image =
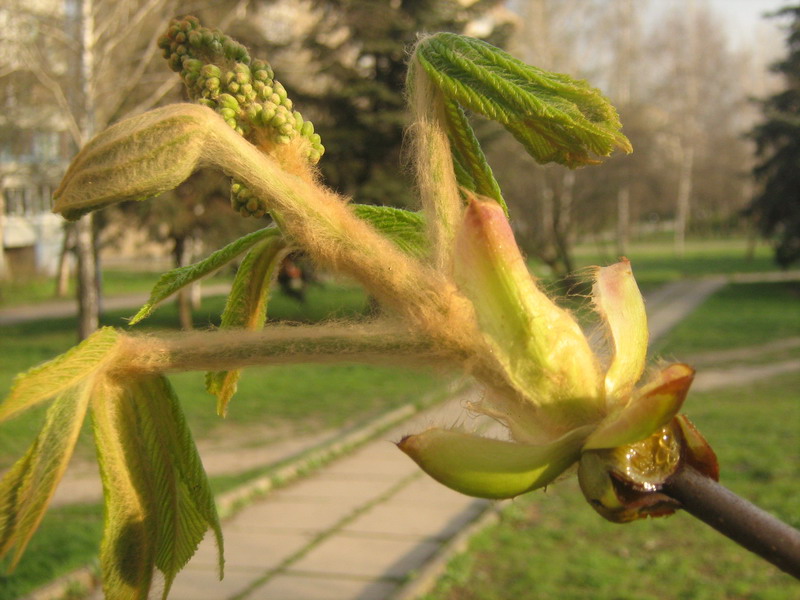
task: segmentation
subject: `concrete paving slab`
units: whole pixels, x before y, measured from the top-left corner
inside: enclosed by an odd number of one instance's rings
[[[246,530],[224,527],[225,557],[225,571],[243,571],[264,572],[275,567],[309,543],[311,536],[303,533],[256,530]],[[217,552],[212,536],[207,535],[188,565],[200,569],[214,570],[217,564]]]
[[[365,536],[357,536],[337,535],[322,542],[299,560],[290,566],[286,573],[306,572],[316,574],[347,576],[380,579],[405,577],[408,572],[421,566],[441,547],[439,543],[418,538],[400,540]]]
[[[387,502],[376,506],[344,527],[341,532],[349,534],[378,535],[401,537],[448,539],[478,516],[485,504],[481,502],[468,504],[462,511],[454,511],[452,507],[444,505],[404,505],[397,502]]]
[[[286,500],[291,498],[298,499],[328,499],[337,501],[355,499],[362,502],[377,498],[388,491],[395,482],[391,479],[378,478],[366,476],[362,478],[350,478],[333,477],[322,471],[312,478],[303,480],[274,493],[275,498]]]
[[[425,476],[414,481],[391,497],[391,502],[400,505],[414,505],[425,506],[435,505],[451,507],[455,511],[459,511],[474,502],[487,502],[463,495],[444,486],[431,478]]]
[[[350,598],[360,600],[387,600],[398,588],[398,584],[390,581],[378,581],[311,576],[304,574],[281,574],[268,581],[263,587],[259,588],[246,598],[250,600],[341,600]]]
[[[248,531],[287,531],[301,533],[313,533],[329,530],[345,517],[352,513],[356,506],[355,502],[307,501],[299,502],[295,500],[270,498],[268,501],[256,503],[244,509],[233,519],[223,524],[223,532],[227,537],[227,531],[243,530]]]
[[[251,571],[241,571],[234,569],[227,569],[223,580],[219,580],[215,571],[209,568],[196,566],[190,563],[176,578],[169,596],[169,600],[221,600],[232,597],[246,589],[259,574]]]

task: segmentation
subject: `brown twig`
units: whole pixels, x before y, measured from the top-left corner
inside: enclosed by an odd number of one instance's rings
[[[667,481],[662,491],[680,502],[686,511],[752,552],[760,556],[788,574],[800,579],[800,531],[792,527],[735,494],[712,479],[687,466],[681,469]]]

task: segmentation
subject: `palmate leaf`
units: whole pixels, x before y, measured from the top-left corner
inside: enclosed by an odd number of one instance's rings
[[[158,303],[164,300],[184,287],[212,273],[225,265],[259,242],[271,236],[276,235],[277,231],[275,227],[267,227],[244,236],[214,252],[204,259],[194,264],[174,269],[163,274],[154,287],[147,302],[130,320],[130,325],[135,324],[152,314]]]
[[[238,270],[222,316],[221,326],[223,329],[236,328],[255,330],[263,327],[267,317],[267,306],[269,295],[269,287],[277,272],[279,265],[290,249],[277,229],[271,229],[273,233],[259,242],[246,256]],[[228,404],[235,393],[241,370],[237,369],[206,373],[206,389],[217,397],[217,411],[222,417],[226,413]]]
[[[48,409],[44,424],[36,439],[24,456],[8,471],[0,483],[0,557],[4,557],[14,548],[10,568],[16,566],[33,534],[38,527],[50,501],[71,457],[85,417],[93,382],[88,381],[63,391]]]
[[[209,528],[214,531],[220,555],[220,575],[222,571],[222,535],[214,501],[203,467],[174,392],[166,378],[160,375],[125,376],[124,382],[106,377],[102,383],[102,393],[94,395],[92,404],[96,443],[106,498],[106,524],[101,550],[101,562],[106,597],[124,600],[147,599],[155,567],[165,575],[164,599],[175,576],[191,557]]]
[[[449,33],[438,33],[422,40],[418,45],[415,55],[428,75],[450,101],[502,124],[539,163],[555,162],[572,167],[598,162],[596,157],[608,156],[615,148],[630,152],[630,143],[620,131],[621,126],[615,109],[598,91],[584,82],[533,67],[482,41]],[[451,133],[456,140],[457,154],[462,167],[480,158],[467,136],[468,123],[458,123],[458,115],[451,110],[452,124],[459,126]],[[479,187],[491,186],[485,167],[479,161],[469,170]]]
[[[97,331],[80,344],[54,359],[17,376],[9,395],[0,407],[0,421],[6,420],[77,385],[80,381],[89,377],[114,360],[120,340],[119,334],[112,327],[105,327]]]

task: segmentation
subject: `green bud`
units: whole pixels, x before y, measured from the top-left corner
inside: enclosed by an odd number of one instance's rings
[[[236,81],[231,81],[231,82],[227,84],[227,89],[230,93],[235,94],[239,92],[240,86]]]
[[[219,95],[217,100],[221,106],[231,109],[238,112],[240,110],[240,106],[236,99],[232,95],[225,93]]]
[[[220,86],[220,82],[219,78],[215,77],[209,77],[205,82],[204,87],[210,91],[214,91],[218,90]]]
[[[241,93],[248,97],[254,97],[254,93],[253,88],[249,83],[246,83],[240,86],[240,93]]]
[[[237,72],[235,81],[239,84],[241,85],[245,84],[249,84],[251,79],[249,73],[239,72]]]
[[[188,41],[190,45],[194,47],[198,47],[202,45],[202,34],[196,31],[191,31],[188,36]]]
[[[219,114],[225,119],[231,119],[235,118],[236,114],[236,111],[232,109],[226,107],[219,110]]]
[[[205,64],[201,69],[201,74],[205,77],[213,77],[218,79],[221,75],[221,70],[216,65],[212,64]]]
[[[276,143],[283,145],[285,145],[291,142],[291,136],[287,135],[279,135],[276,139]]]
[[[280,112],[276,112],[275,116],[271,120],[269,124],[272,128],[278,129],[286,123],[286,118],[284,114]]]
[[[271,121],[274,117],[276,113],[274,106],[270,105],[265,105],[259,115],[259,119],[260,123],[264,126],[270,126]]]
[[[287,93],[283,85],[279,82],[275,82],[273,86],[275,93],[279,96],[281,100],[287,98]]]
[[[309,138],[314,134],[314,129],[312,121],[305,121],[302,125],[300,132],[304,137]]]
[[[295,130],[294,123],[286,122],[278,128],[278,132],[282,135],[291,137]]]

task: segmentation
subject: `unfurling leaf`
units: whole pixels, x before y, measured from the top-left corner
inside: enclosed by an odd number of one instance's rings
[[[266,319],[270,284],[276,275],[280,263],[288,252],[287,244],[277,229],[271,229],[272,234],[259,242],[246,256],[238,270],[222,316],[221,326],[223,329],[240,328],[250,331],[262,328]],[[209,372],[206,377],[206,387],[209,392],[217,396],[217,410],[221,417],[225,415],[229,403],[236,390],[240,373],[239,369],[214,372]]]
[[[222,535],[214,501],[203,467],[174,392],[166,379],[160,375],[128,376],[122,381],[109,377],[100,383],[101,391],[93,396],[92,403],[96,444],[106,498],[106,522],[100,556],[106,597],[124,600],[147,598],[155,567],[165,575],[164,599],[176,574],[189,561],[209,527],[215,532],[220,555],[220,573],[222,569]]]
[[[449,99],[467,109],[503,124],[539,163],[555,162],[572,167],[599,162],[593,156],[606,157],[616,148],[627,152],[631,151],[630,143],[620,131],[621,126],[615,109],[600,93],[585,82],[559,74],[551,73],[523,63],[501,50],[479,40],[450,33],[439,33],[421,40],[415,55],[429,76]],[[457,133],[457,156],[469,157],[473,153],[468,138]],[[471,170],[475,177],[484,177],[483,168]]]
[[[131,326],[152,314],[157,304],[175,293],[182,288],[212,273],[225,265],[262,240],[278,233],[274,227],[269,227],[251,233],[240,238],[213,253],[198,263],[174,269],[162,275],[152,290],[148,300],[130,321]]]
[[[54,211],[73,221],[83,214],[110,204],[126,200],[143,200],[174,188],[188,177],[197,167],[210,131],[207,119],[214,115],[210,110],[190,105],[177,104],[148,112],[122,121],[100,133],[83,147],[71,164],[54,196]]]
[[[68,389],[59,396],[48,409],[44,426],[27,452],[6,474],[0,483],[0,557],[4,556],[14,547],[11,569],[16,565],[40,522],[71,457],[84,420],[92,387],[92,381]]]

